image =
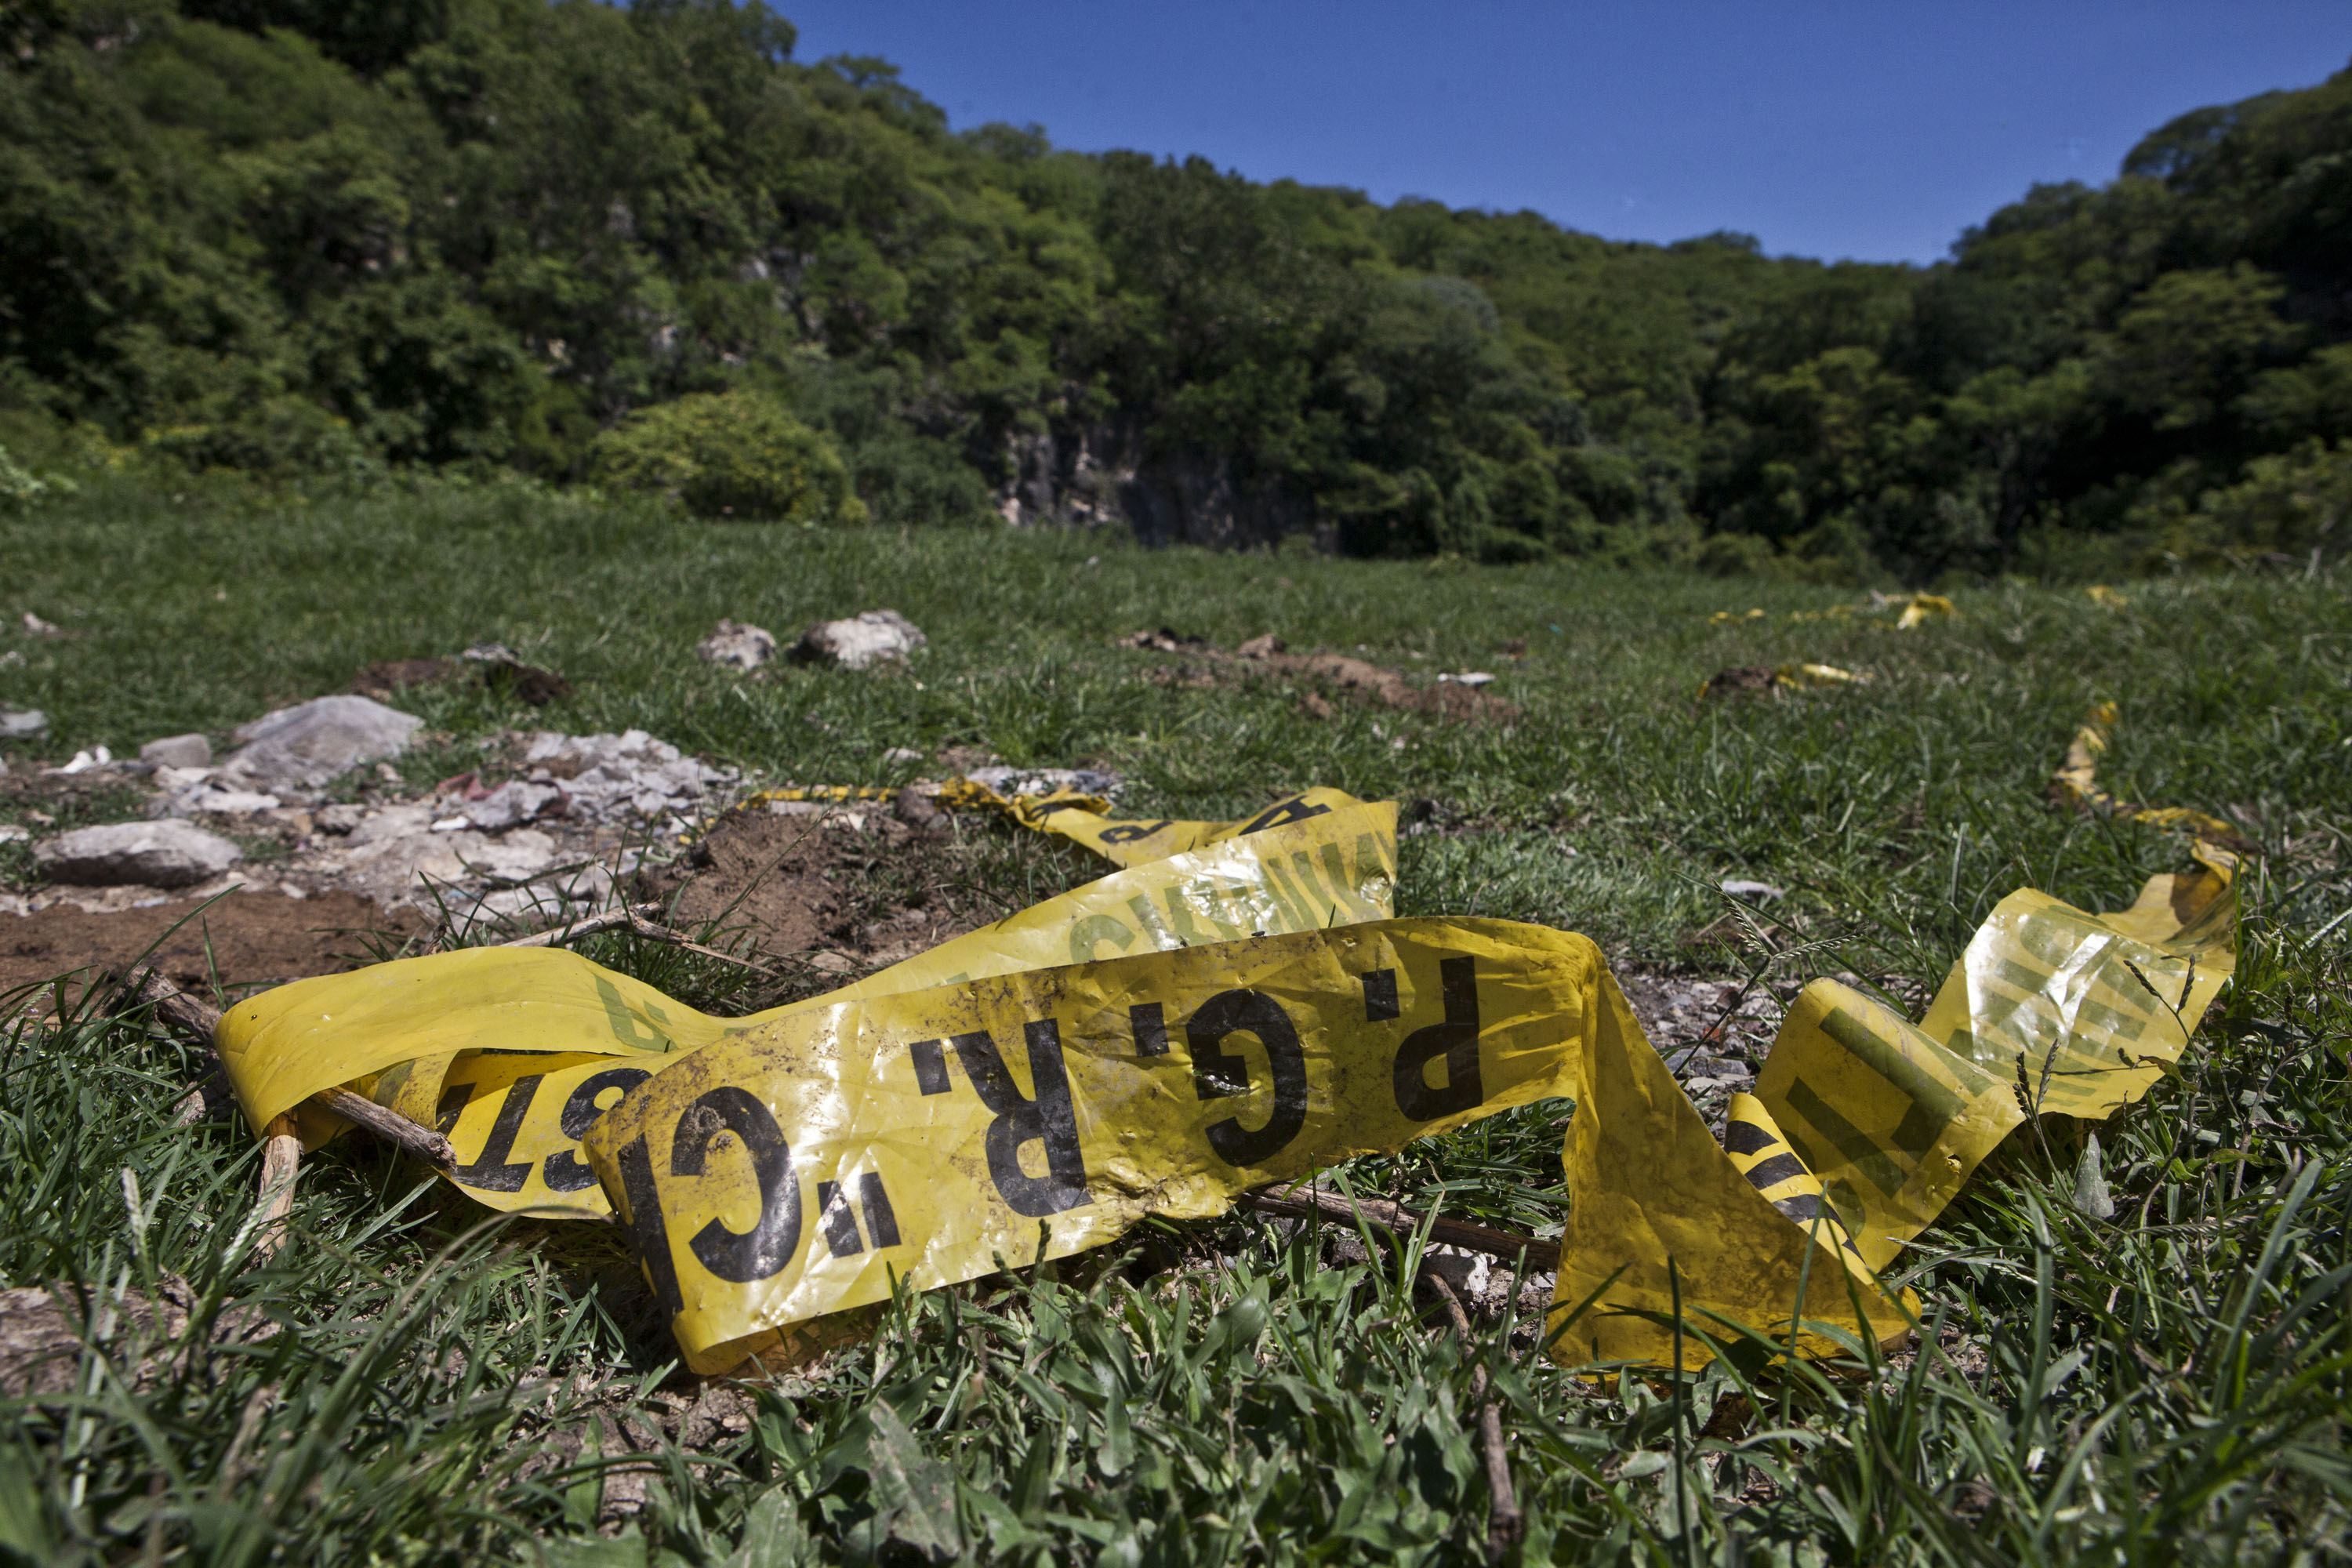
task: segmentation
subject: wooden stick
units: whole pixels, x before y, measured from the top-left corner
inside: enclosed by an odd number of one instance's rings
[[[257,1260],[267,1260],[284,1244],[286,1219],[290,1212],[302,1149],[290,1114],[282,1114],[271,1121],[266,1131],[259,1184],[259,1200],[264,1205],[264,1217],[256,1237],[252,1256]]]
[[[454,1153],[446,1138],[436,1130],[421,1126],[344,1088],[331,1087],[310,1096],[305,1102],[331,1112],[365,1129],[388,1142],[441,1169],[454,1165]],[[152,1005],[169,1024],[200,1038],[210,1047],[221,1016],[219,1011],[150,971],[142,978],[134,994]],[[185,1124],[201,1115],[207,1090],[216,1079],[225,1078],[216,1061],[215,1073],[184,1096],[174,1113],[174,1121]],[[292,1157],[299,1159],[299,1140]],[[274,1142],[274,1131],[266,1137]]]
[[[1473,1368],[1469,1397],[1480,1403],[1479,1426],[1484,1464],[1490,1492],[1490,1514],[1486,1555],[1490,1563],[1500,1563],[1524,1533],[1525,1519],[1517,1504],[1497,1403],[1485,1398],[1489,1384],[1484,1363]],[[1455,1291],[1436,1271],[1423,1266],[1420,1277],[1433,1287],[1447,1310],[1454,1331],[1466,1352],[1471,1347],[1472,1332],[1467,1315]]]
[[[617,909],[566,925],[494,945],[510,948],[531,948],[559,945],[582,938],[624,928],[645,939],[678,946],[699,954],[772,976],[774,972],[765,964],[695,942],[679,931],[651,920],[646,912],[660,909],[656,903]]]
[[[455,1167],[454,1152],[446,1137],[434,1129],[423,1126],[358,1094],[338,1086],[318,1091],[305,1102],[319,1106],[362,1128],[415,1157],[444,1171]]]
[[[1359,1216],[1375,1227],[1402,1235],[1412,1234],[1422,1226],[1424,1216],[1389,1201],[1370,1197],[1349,1197],[1316,1188],[1300,1186],[1278,1192],[1266,1190],[1244,1194],[1244,1201],[1258,1211],[1295,1217],[1316,1214],[1351,1223]],[[1526,1269],[1536,1272],[1558,1270],[1559,1244],[1439,1216],[1430,1223],[1429,1239],[1434,1242],[1516,1262],[1524,1254]]]

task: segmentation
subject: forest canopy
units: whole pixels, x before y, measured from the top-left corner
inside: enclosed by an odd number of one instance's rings
[[[2145,138],[2108,184],[2037,185],[1925,268],[1772,258],[1738,234],[1662,246],[1607,241],[1544,219],[1234,176],[1201,161],[1055,150],[1042,129],[992,125],[961,133],[880,59],[796,60],[791,23],[754,3],[568,0],[26,0],[0,14],[0,439],[28,473],[89,455],[286,479],[433,468],[610,483],[677,467],[615,458],[667,419],[709,443],[764,442],[756,477],[676,483],[680,500],[890,524],[1125,523],[1143,540],[1237,546],[1296,536],[1351,553],[1675,560],[1851,582],[2024,572],[2057,575],[2341,552],[2352,513],[2352,76],[2185,114]]]

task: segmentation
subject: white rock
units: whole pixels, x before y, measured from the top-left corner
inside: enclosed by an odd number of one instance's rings
[[[884,764],[893,766],[917,764],[924,761],[923,752],[908,748],[896,747],[888,750],[882,755]]]
[[[748,671],[757,668],[775,655],[778,640],[765,628],[721,618],[712,634],[697,645],[697,654],[706,661]]]
[[[423,721],[361,696],[337,694],[272,712],[236,731],[245,744],[219,771],[264,790],[288,791],[319,787],[358,765],[400,753]]]
[[[203,733],[191,732],[152,740],[142,746],[139,760],[160,769],[166,767],[182,770],[208,769],[212,760],[210,742]]]
[[[0,824],[0,844],[27,841],[30,837],[29,830],[22,826],[9,824]]]
[[[143,885],[152,887],[179,887],[202,882],[222,872],[243,857],[236,845],[178,817],[155,821],[116,824],[75,830],[35,847],[35,858],[45,874],[54,881],[88,886]]]
[[[1441,673],[1437,679],[1442,683],[1453,683],[1475,689],[1493,682],[1496,678],[1493,673],[1481,671],[1470,671],[1456,673]]]
[[[464,817],[475,829],[493,833],[501,832],[535,819],[562,803],[563,792],[554,785],[515,781],[503,784],[480,800],[468,802],[464,808]]]
[[[278,808],[282,803],[277,795],[247,791],[205,789],[182,797],[182,803],[192,811],[230,816],[247,816]]]
[[[878,609],[844,619],[820,623],[807,628],[794,650],[795,657],[805,660],[832,663],[851,669],[865,669],[881,661],[904,658],[908,652],[926,645],[928,639],[918,627],[893,610]]]
[[[1785,897],[1785,890],[1780,887],[1756,880],[1738,879],[1726,879],[1718,883],[1719,889],[1727,896],[1761,902],[1778,901]]]
[[[43,711],[36,710],[20,710],[0,708],[0,738],[29,738],[46,732],[49,722]]]
[[[368,816],[368,808],[355,804],[334,804],[320,808],[313,819],[319,832],[338,836],[349,835],[356,830]]]
[[[52,771],[60,773],[76,774],[110,764],[114,761],[109,749],[102,744],[95,747],[79,751],[67,763]]]

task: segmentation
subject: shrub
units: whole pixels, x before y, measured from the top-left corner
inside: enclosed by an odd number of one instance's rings
[[[609,486],[661,491],[704,517],[852,523],[865,522],[867,510],[853,492],[847,470],[829,441],[765,395],[739,391],[721,395],[699,394],[639,410],[594,441],[593,466],[597,479]]]

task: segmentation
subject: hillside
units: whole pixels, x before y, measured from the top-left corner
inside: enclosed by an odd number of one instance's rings
[[[356,9],[302,0],[38,0],[0,22],[0,438],[24,466],[14,489],[100,461],[362,484],[411,468],[656,485],[714,511],[928,523],[1125,521],[1145,541],[1242,546],[1299,533],[1348,554],[1584,555],[1852,581],[2016,571],[2071,576],[2336,551],[2352,482],[2352,79],[2187,114],[2146,139],[2109,185],[2037,187],[1927,268],[1771,259],[1739,235],[1662,247],[1606,241],[1546,221],[1223,174],[1204,163],[1057,151],[1039,129],[962,132],[880,60],[794,61],[792,25],[755,5],[425,0]],[[764,471],[697,484],[670,454],[783,451]]]

